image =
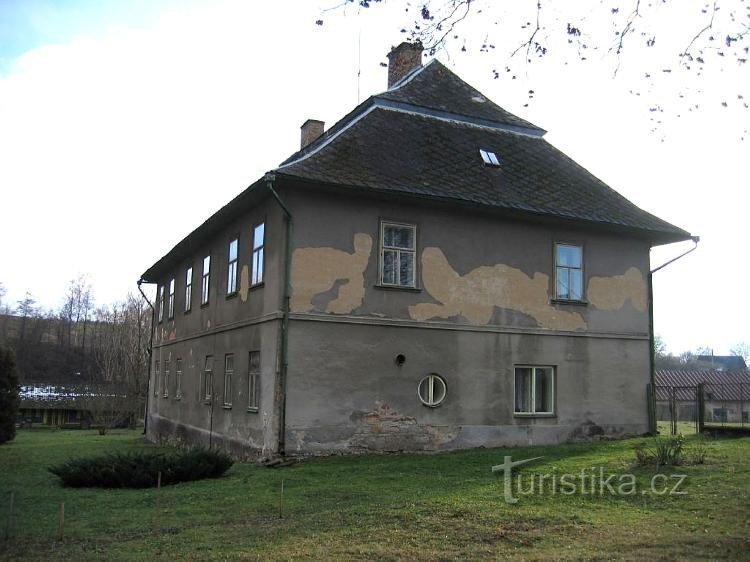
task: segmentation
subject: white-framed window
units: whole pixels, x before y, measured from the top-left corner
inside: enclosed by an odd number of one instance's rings
[[[252,272],[251,285],[256,285],[262,283],[264,278],[264,249],[265,227],[263,222],[254,227],[253,232]]]
[[[175,278],[171,278],[169,285],[168,306],[168,319],[174,319],[174,311],[175,289]]]
[[[519,414],[554,414],[555,370],[553,366],[516,366],[514,379],[515,385],[514,395],[515,399],[514,413]]]
[[[259,408],[260,376],[260,351],[249,351],[249,358],[248,381],[248,403],[247,410],[253,412],[257,412]]]
[[[182,358],[176,358],[175,381],[175,399],[182,399]]]
[[[163,398],[168,398],[169,394],[169,380],[170,374],[171,362],[168,358],[164,363],[164,370],[163,383],[162,394]]]
[[[212,400],[213,394],[213,356],[209,355],[205,357],[203,372],[203,389],[204,401],[208,402]]]
[[[239,238],[236,238],[230,241],[228,251],[227,285],[227,295],[232,295],[237,292],[237,277],[238,255]]]
[[[210,269],[211,255],[206,255],[203,260],[203,264],[201,286],[201,304],[204,305],[209,302],[210,276]]]
[[[225,357],[224,374],[223,403],[224,407],[232,407],[232,383],[234,368],[234,354],[226,354]]]
[[[583,246],[561,243],[555,244],[555,258],[556,298],[563,300],[573,300],[578,301],[583,300]]]
[[[158,310],[158,322],[162,323],[164,316],[164,308],[165,304],[164,293],[164,287],[163,285],[158,288],[157,308]]]
[[[380,284],[395,287],[415,287],[416,273],[415,269],[416,255],[416,225],[382,221],[381,225],[380,246]]]
[[[156,360],[154,370],[153,391],[153,395],[157,398],[159,393],[160,371],[160,364],[159,360]]]
[[[447,393],[447,387],[444,379],[437,374],[431,373],[423,378],[418,385],[418,396],[423,405],[430,407],[437,407],[445,400]]]
[[[193,273],[193,269],[192,265],[186,269],[185,280],[185,304],[184,308],[185,312],[191,311],[192,301],[192,289]]]

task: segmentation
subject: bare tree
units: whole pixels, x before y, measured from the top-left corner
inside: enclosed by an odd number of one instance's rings
[[[730,348],[730,354],[737,356],[742,357],[747,365],[750,366],[750,343],[742,341],[737,343]]]

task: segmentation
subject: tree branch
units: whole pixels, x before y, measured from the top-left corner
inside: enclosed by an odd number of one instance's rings
[[[709,23],[705,26],[699,31],[695,35],[684,50],[680,57],[680,63],[682,63],[684,57],[689,55],[690,50],[697,39],[707,31],[713,27],[714,19],[717,9],[717,0],[714,0],[713,7]]]

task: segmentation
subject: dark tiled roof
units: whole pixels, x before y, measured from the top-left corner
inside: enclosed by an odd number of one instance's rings
[[[494,103],[474,88],[462,80],[438,61],[434,59],[410,79],[406,77],[402,86],[396,84],[395,88],[379,95],[378,98],[411,104],[423,107],[496,122],[523,127],[540,132],[545,132],[540,128],[512,114]]]
[[[699,355],[695,358],[699,361],[710,364],[716,368],[718,368],[730,371],[741,370],[745,370],[747,366],[743,357],[739,356],[726,356],[704,355]]]
[[[728,400],[737,401],[742,400],[750,402],[750,371],[735,371],[731,372],[711,370],[660,370],[655,372],[656,394],[656,400],[669,400],[671,395],[670,387],[675,387],[675,399],[683,401],[695,400],[695,389],[699,384],[704,384],[704,392],[709,400]]]
[[[600,223],[651,232],[653,239],[686,239],[688,233],[638,208],[540,137],[516,133],[500,128],[484,127],[391,109],[376,107],[326,145],[295,163],[285,165],[277,170],[279,174],[320,182],[425,196],[511,210]],[[482,164],[479,148],[494,151],[502,161],[502,167],[489,167]]]

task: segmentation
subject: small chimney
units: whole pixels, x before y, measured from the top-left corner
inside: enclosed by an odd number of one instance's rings
[[[303,149],[310,144],[323,134],[325,124],[323,121],[312,119],[308,119],[301,127],[301,149]]]
[[[388,56],[389,61],[388,70],[388,89],[392,88],[396,83],[413,70],[421,66],[423,47],[421,42],[417,41],[413,43],[403,42],[392,49]]]

